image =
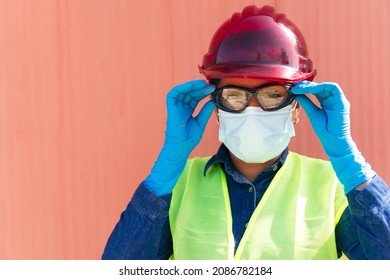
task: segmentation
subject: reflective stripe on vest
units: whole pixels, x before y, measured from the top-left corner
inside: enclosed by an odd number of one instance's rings
[[[187,165],[174,189],[169,214],[173,243],[174,254],[171,259],[337,259],[334,229],[347,205],[347,201],[342,186],[339,182],[329,162],[302,156],[295,153],[289,152],[285,163],[275,176],[252,216],[235,254],[234,251],[234,239],[232,231],[232,219],[228,192],[225,174],[217,163],[208,170],[206,176],[203,176],[204,168],[209,158],[196,158],[188,161]]]

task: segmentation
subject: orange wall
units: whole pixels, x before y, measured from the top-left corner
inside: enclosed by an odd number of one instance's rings
[[[214,0],[0,0],[0,259],[99,259],[107,238],[138,184],[147,174],[160,149],[163,138],[165,118],[165,94],[174,85],[188,80],[200,78],[197,67],[216,28],[234,12],[251,3],[274,4],[280,12],[285,12],[300,27],[306,38],[311,56],[319,73],[317,81],[338,81],[352,104],[352,133],[362,152],[378,173],[389,182],[390,150],[386,147],[390,140],[390,91],[387,79],[390,75],[390,21],[390,2],[386,0],[276,0],[272,1]],[[325,157],[305,117],[299,123],[291,148],[307,155]],[[213,153],[219,144],[217,140],[217,125],[214,116],[209,124],[204,138],[193,154],[202,155]]]

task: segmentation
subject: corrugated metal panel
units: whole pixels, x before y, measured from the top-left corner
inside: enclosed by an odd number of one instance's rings
[[[216,28],[234,12],[253,1],[199,0],[195,1],[77,0],[0,0],[0,221],[2,225],[0,232],[0,259],[99,259],[109,234],[138,184],[147,174],[162,145],[165,120],[165,94],[174,84],[200,77],[197,67]],[[291,1],[262,1],[261,4],[274,4],[279,11],[287,13],[305,34],[311,55],[319,72],[317,80],[339,82],[352,104],[352,127],[354,139],[365,156],[383,178],[390,180],[388,159],[390,152],[385,145],[390,141],[389,95],[387,81],[390,65],[389,2],[385,0],[368,1],[340,0],[323,1],[295,0]],[[322,150],[307,120],[303,117],[297,128],[297,137],[293,140],[292,148],[306,155],[324,157]],[[217,146],[217,125],[214,117],[210,122],[203,140],[193,155],[213,154]]]
[[[285,1],[289,3],[294,2],[294,7],[286,7],[286,13],[294,15],[294,8],[299,7],[301,3],[307,7],[305,14],[294,18],[297,24],[301,26],[307,40],[313,59],[318,70],[317,81],[330,81],[339,82],[351,104],[352,135],[363,154],[379,174],[388,179],[386,156],[390,154],[386,148],[390,135],[389,110],[385,109],[390,105],[389,92],[386,86],[390,72],[390,59],[389,52],[390,36],[388,31],[390,24],[387,15],[390,11],[390,5],[388,1],[345,1],[313,1],[309,3],[305,1]],[[313,138],[308,136],[309,142],[299,137],[311,128],[305,127],[296,140],[296,148],[315,156],[323,156],[322,152],[318,152],[318,147],[314,150],[307,150]]]

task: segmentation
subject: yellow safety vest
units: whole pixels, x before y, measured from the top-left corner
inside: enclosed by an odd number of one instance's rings
[[[173,192],[169,215],[173,242],[173,254],[171,259],[201,259],[206,260],[217,259],[221,260],[244,259],[248,260],[263,259],[273,260],[278,259],[337,259],[337,255],[334,229],[348,203],[342,186],[339,182],[329,162],[302,156],[290,151],[285,162],[274,178],[251,217],[235,254],[234,251],[234,239],[232,231],[232,219],[229,196],[224,172],[218,164],[211,167],[203,177],[204,167],[210,157],[189,160]]]

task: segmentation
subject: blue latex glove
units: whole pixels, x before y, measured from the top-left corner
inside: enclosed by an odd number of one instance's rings
[[[307,81],[303,81],[298,83],[292,88],[292,92],[297,95],[296,100],[302,106],[309,118],[312,126],[322,145],[340,181],[344,186],[346,194],[356,187],[366,182],[376,174],[371,168],[359,151],[351,136],[350,129],[350,105],[338,84],[334,83],[316,83]],[[320,103],[321,108],[317,107],[305,94],[314,94]]]
[[[166,99],[167,113],[167,118],[164,145],[149,175],[145,180],[146,187],[157,195],[162,195],[170,193],[174,187],[185,166],[187,160],[190,154],[200,141],[207,123],[215,107],[214,103],[210,100],[205,104],[196,117],[192,116],[196,107],[201,100],[210,94],[215,90],[215,86],[209,85],[203,80],[194,80],[174,87],[168,94]]]

